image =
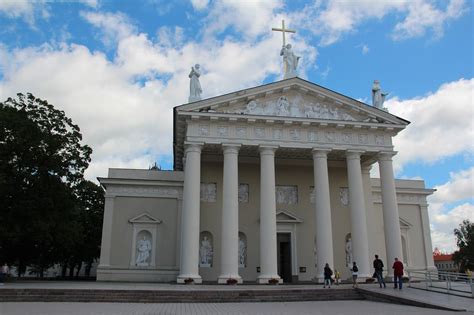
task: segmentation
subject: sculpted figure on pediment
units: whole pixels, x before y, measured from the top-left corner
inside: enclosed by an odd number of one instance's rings
[[[277,105],[278,111],[276,114],[279,116],[289,116],[290,114],[290,105],[288,100],[285,96],[281,96],[278,100]]]

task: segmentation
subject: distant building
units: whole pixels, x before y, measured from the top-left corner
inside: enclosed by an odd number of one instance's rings
[[[433,253],[434,264],[438,270],[438,271],[447,272],[459,272],[459,267],[453,260],[453,254],[447,254],[441,253],[436,247]]]

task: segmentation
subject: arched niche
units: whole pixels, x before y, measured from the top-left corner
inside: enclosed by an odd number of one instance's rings
[[[156,254],[157,232],[157,226],[163,222],[147,213],[143,213],[129,220],[133,227],[132,232],[133,234],[132,239],[132,243],[130,265],[136,268],[146,268],[155,267],[156,263]]]
[[[212,234],[208,231],[204,231],[200,233],[199,264],[200,267],[205,267],[209,268],[212,267],[213,263],[213,257],[214,251],[213,238]]]
[[[345,238],[345,256],[346,266],[348,267],[352,267],[353,257],[353,253],[352,240],[351,233],[348,233]]]
[[[238,244],[238,264],[239,268],[245,268],[247,264],[247,239],[246,235],[242,232],[239,232],[238,237],[239,235]]]

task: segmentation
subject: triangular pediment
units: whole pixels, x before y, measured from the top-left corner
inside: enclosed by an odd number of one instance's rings
[[[145,212],[141,214],[130,219],[129,222],[132,223],[143,223],[154,224],[158,224],[162,223],[162,220],[157,219]]]
[[[402,229],[408,229],[412,226],[409,222],[402,218],[399,218],[399,222],[401,230]]]
[[[276,219],[277,223],[300,223],[304,221],[291,213],[283,210],[284,211],[279,211],[276,215]]]
[[[407,125],[409,122],[382,110],[330,90],[299,78],[292,78],[220,96],[176,107],[177,112],[187,112],[206,113],[210,115],[217,114],[245,116],[256,116],[257,119],[262,116],[288,119],[297,118],[338,121],[378,123],[402,125]]]

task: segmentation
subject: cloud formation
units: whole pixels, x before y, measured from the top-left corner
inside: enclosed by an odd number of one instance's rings
[[[394,40],[398,40],[419,37],[431,30],[436,38],[442,37],[445,25],[450,21],[460,17],[467,11],[465,0],[450,0],[446,7],[440,7],[437,3],[427,0],[386,0],[382,1],[366,0],[350,1],[330,0],[326,1],[317,1],[313,4],[308,5],[302,12],[296,13],[299,17],[296,21],[303,27],[321,37],[320,44],[324,46],[333,44],[346,34],[356,32],[359,26],[369,20],[380,20],[390,14],[403,19],[395,25],[391,35]]]
[[[389,99],[385,104],[391,113],[412,122],[405,130],[394,138],[395,149],[399,152],[394,161],[396,169],[399,173],[407,162],[416,162],[433,163],[445,158],[464,153],[474,154],[474,123],[472,117],[474,117],[473,97],[474,89],[474,79],[461,79],[453,82],[443,84],[436,92],[418,98],[403,100],[396,98]]]

